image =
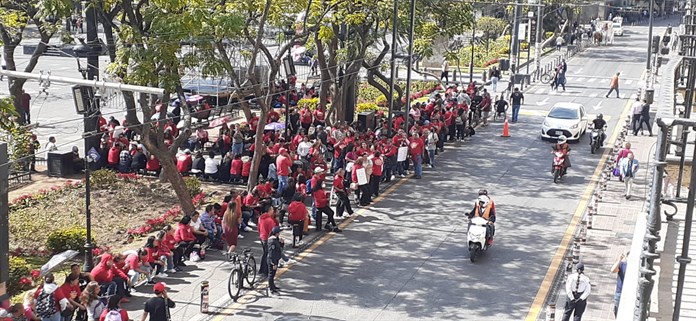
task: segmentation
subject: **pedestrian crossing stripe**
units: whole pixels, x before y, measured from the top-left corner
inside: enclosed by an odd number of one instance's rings
[[[598,96],[598,94],[596,93],[591,93],[589,96],[589,97],[594,98]]]
[[[537,116],[546,117],[548,111],[540,110],[528,110],[522,109],[519,111],[519,115],[526,116]],[[596,118],[596,114],[587,114],[588,120],[592,120]],[[603,119],[608,122],[612,117],[609,115],[604,115]]]
[[[590,82],[594,82],[598,79],[596,78],[591,78],[586,81],[592,83]]]

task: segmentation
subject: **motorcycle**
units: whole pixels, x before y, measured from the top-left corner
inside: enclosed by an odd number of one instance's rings
[[[591,149],[591,154],[594,154],[600,147],[600,138],[601,134],[599,130],[597,129],[592,129],[591,136],[591,141],[590,145]]]
[[[558,183],[561,178],[565,175],[565,169],[564,165],[565,159],[565,154],[561,151],[554,151],[553,154],[554,154],[553,165],[553,177],[554,183]]]
[[[486,238],[488,221],[481,217],[475,217],[470,220],[470,225],[468,229],[467,235],[468,245],[470,256],[470,260],[473,264],[478,256],[482,255],[489,247],[488,239]]]

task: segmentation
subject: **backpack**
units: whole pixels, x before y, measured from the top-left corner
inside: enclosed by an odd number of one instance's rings
[[[107,312],[107,313],[104,320],[107,321],[123,321],[121,317],[120,311],[116,310],[111,310]]]
[[[54,294],[46,292],[42,289],[36,300],[36,307],[35,305],[36,315],[42,318],[49,318],[57,312],[55,306],[55,301]]]
[[[310,179],[306,181],[306,194],[311,194],[312,192],[311,179]]]

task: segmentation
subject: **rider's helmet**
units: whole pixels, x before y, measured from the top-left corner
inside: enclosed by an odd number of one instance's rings
[[[601,113],[597,115],[597,119],[603,119],[603,113],[602,115]]]
[[[488,195],[488,191],[485,189],[480,189],[478,192],[478,194],[479,196],[484,195],[488,196],[486,195]]]
[[[567,141],[567,137],[564,135],[560,135],[558,138],[558,143],[561,144],[566,143]]]
[[[481,208],[485,208],[488,204],[490,200],[488,196],[484,195],[480,195],[477,199],[477,201]]]

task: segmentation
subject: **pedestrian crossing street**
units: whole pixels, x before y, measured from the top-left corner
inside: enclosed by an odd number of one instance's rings
[[[558,90],[554,90],[548,85],[541,84],[533,87],[525,91],[525,94],[560,96],[582,97],[595,98],[604,98],[608,91],[608,88],[576,88],[567,84],[564,92],[560,86]],[[620,99],[627,99],[625,98],[635,99],[636,95],[634,88],[625,89],[619,94]],[[617,94],[613,93],[608,98],[615,98]],[[626,93],[630,91],[630,95]],[[622,91],[621,87],[619,91]]]

